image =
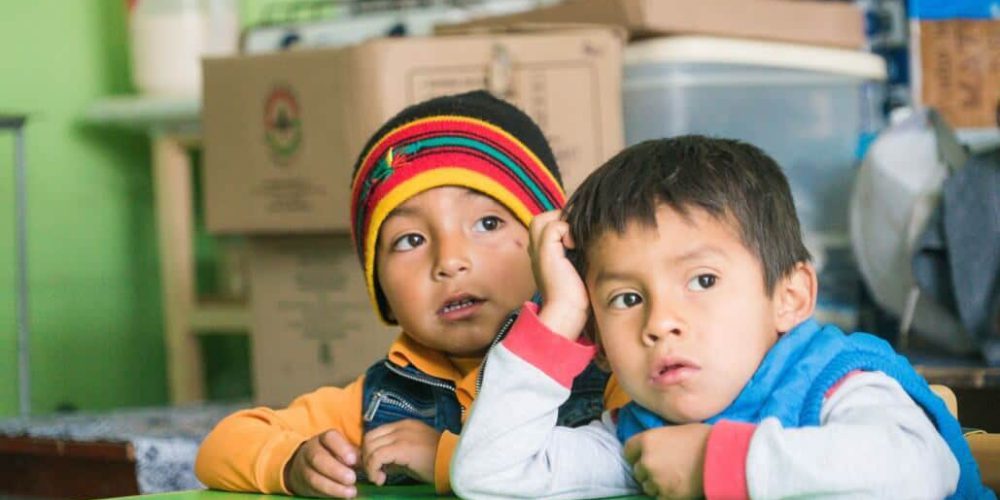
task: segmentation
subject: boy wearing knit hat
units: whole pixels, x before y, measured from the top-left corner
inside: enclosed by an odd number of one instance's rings
[[[353,497],[359,473],[377,484],[414,480],[434,483],[438,492],[449,492],[449,462],[469,407],[479,390],[481,357],[517,318],[513,312],[536,293],[528,250],[528,225],[534,215],[562,207],[566,199],[553,155],[539,127],[516,107],[480,91],[433,99],[407,108],[383,125],[365,145],[353,171],[351,208],[352,233],[372,303],[381,320],[403,328],[387,355],[345,388],[326,387],[299,397],[286,409],[259,408],[238,412],[221,421],[201,445],[195,473],[209,488],[316,496]],[[573,383],[573,395],[560,409],[560,424],[583,425],[601,413],[607,375],[592,366]],[[623,395],[610,389],[607,401],[620,402]]]

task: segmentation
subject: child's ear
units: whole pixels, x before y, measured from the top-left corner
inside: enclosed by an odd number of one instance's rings
[[[787,274],[776,282],[773,294],[773,303],[775,324],[779,332],[787,332],[812,315],[815,308],[817,294],[818,282],[814,267],[809,262],[800,262]]]

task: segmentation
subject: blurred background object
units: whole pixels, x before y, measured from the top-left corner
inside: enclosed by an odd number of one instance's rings
[[[899,320],[898,325],[879,325],[880,334],[894,341],[898,348],[907,349],[922,342],[932,344],[945,353],[966,357],[977,352],[976,344],[966,333],[954,315],[942,304],[925,295],[921,297],[913,274],[911,260],[917,249],[919,235],[930,219],[939,199],[942,186],[950,173],[964,165],[968,155],[958,144],[953,132],[936,112],[921,110],[907,114],[898,113],[895,121],[872,145],[861,166],[850,206],[852,243],[866,284],[875,303]]]
[[[916,104],[937,109],[953,128],[996,128],[995,106],[1000,94],[1000,2],[993,0],[909,0],[911,69],[913,99]]]
[[[698,132],[753,141],[779,160],[789,177],[809,247],[821,271],[820,318],[875,333],[901,346],[926,376],[956,390],[964,425],[1000,432],[1000,367],[988,366],[983,333],[957,305],[941,298],[989,274],[987,258],[971,280],[953,275],[924,284],[912,268],[918,252],[950,265],[947,213],[936,218],[967,167],[942,164],[927,106],[939,108],[939,123],[953,130],[969,165],[986,173],[1000,143],[997,0],[97,0],[10,2],[0,20],[0,109],[28,113],[24,146],[32,166],[25,190],[31,193],[25,224],[30,258],[30,419],[14,419],[20,410],[16,293],[0,293],[0,381],[0,415],[16,421],[0,428],[0,464],[0,487],[55,486],[58,480],[26,481],[30,469],[62,479],[96,478],[97,487],[113,486],[103,473],[56,473],[24,458],[26,438],[39,459],[95,467],[110,465],[93,451],[113,455],[128,492],[140,493],[136,469],[150,470],[150,456],[176,460],[175,475],[156,477],[156,485],[188,484],[193,447],[220,414],[176,421],[172,408],[188,402],[196,415],[204,401],[246,404],[262,394],[261,379],[287,382],[276,398],[332,381],[330,369],[347,378],[377,346],[351,344],[371,318],[357,276],[346,233],[334,225],[296,226],[305,199],[317,214],[335,215],[345,167],[374,125],[417,98],[484,87],[518,104],[541,125],[574,183],[622,145],[650,137]],[[143,456],[137,434],[87,434],[85,423],[131,425],[107,415],[129,407],[153,407],[139,420],[184,440]],[[207,224],[228,196],[252,195],[237,212],[249,218],[240,230]],[[299,357],[266,366],[253,361],[265,338]],[[15,245],[0,245],[0,281],[16,283]],[[0,234],[15,234],[13,197],[0,191]],[[985,177],[964,197],[982,201],[1000,190]],[[580,24],[603,26],[614,46],[597,43]],[[969,227],[985,229],[999,217],[980,211]],[[993,258],[1000,248],[979,242],[967,246]],[[14,185],[13,169],[0,168],[0,188]],[[256,182],[261,191],[241,190],[227,179]],[[2,138],[0,160],[11,157],[15,146]],[[927,245],[922,237],[943,228],[944,237]],[[929,323],[923,317],[935,312],[948,319]]]
[[[25,115],[5,114],[0,113],[0,132],[10,132],[14,139],[14,151],[12,164],[14,181],[15,229],[14,242],[16,249],[16,275],[15,296],[17,343],[18,399],[19,415],[24,416],[31,415],[30,327],[28,305],[28,268],[26,211],[27,207],[25,147],[24,129],[27,119]]]
[[[241,44],[242,53],[256,53],[296,48],[340,46],[382,36],[425,36],[433,34],[435,25],[443,23],[456,23],[489,16],[519,12],[555,3],[559,0],[316,0],[294,0],[289,2],[268,4],[262,11],[259,20],[245,30]]]
[[[239,35],[239,16],[236,0],[128,0],[128,23],[131,53],[132,79],[139,92],[144,94],[166,96],[198,96],[201,90],[201,57],[234,54],[237,50]]]

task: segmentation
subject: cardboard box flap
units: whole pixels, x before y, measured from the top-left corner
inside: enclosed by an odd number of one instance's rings
[[[515,19],[508,22],[503,22],[483,24],[443,24],[435,26],[435,35],[445,36],[504,34],[532,34],[561,31],[588,31],[597,29],[610,31],[624,41],[629,39],[629,32],[627,28],[618,24],[602,22],[562,22],[538,20],[519,20]]]
[[[864,47],[863,19],[860,9],[851,4],[834,2],[771,0],[701,0],[693,2],[689,0],[640,0],[640,9],[627,11],[628,16],[641,16],[637,19],[630,18],[640,35],[653,36],[664,33],[683,33],[690,30],[696,33],[763,39],[773,39],[794,42],[857,48]]]
[[[853,5],[839,2],[770,0],[567,0],[561,3],[521,13],[484,18],[458,24],[441,26],[441,32],[458,32],[475,28],[527,23],[579,23],[616,26],[628,30],[630,40],[676,34],[699,34],[751,38],[841,47],[860,48],[864,46],[864,21],[861,11]]]

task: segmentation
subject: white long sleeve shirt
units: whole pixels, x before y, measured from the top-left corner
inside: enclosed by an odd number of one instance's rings
[[[955,491],[960,472],[958,462],[930,420],[895,380],[879,372],[862,372],[848,377],[828,393],[822,406],[819,427],[784,428],[776,418],[765,419],[757,425],[720,422],[711,429],[704,473],[707,497],[787,498],[794,497],[927,499],[942,498]],[[464,427],[451,466],[452,489],[462,498],[591,498],[639,493],[639,488],[624,457],[612,412],[605,412],[601,419],[579,428],[556,427],[557,408],[568,398],[573,377],[582,371],[594,354],[594,347],[568,341],[548,330],[538,319],[533,305],[526,305],[509,335],[488,354],[482,387]]]

